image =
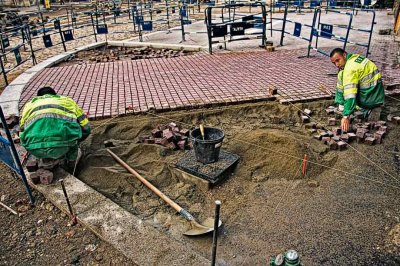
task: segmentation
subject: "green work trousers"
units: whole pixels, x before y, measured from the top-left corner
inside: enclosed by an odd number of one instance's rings
[[[69,161],[74,161],[77,159],[78,153],[78,145],[73,145],[75,146],[57,147],[47,148],[43,148],[31,150],[28,151],[37,158],[56,159],[60,159],[64,158],[68,160]]]

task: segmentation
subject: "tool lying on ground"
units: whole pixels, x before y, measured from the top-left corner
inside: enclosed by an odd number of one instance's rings
[[[73,213],[71,205],[66,191],[63,179],[62,179],[59,181],[61,184],[64,195],[66,199],[67,204],[71,217],[71,225],[73,225],[77,224],[77,219],[75,214]]]
[[[0,203],[1,207],[2,206],[9,211],[15,215],[19,216],[18,215],[18,213],[9,207],[5,204],[1,202]]]
[[[194,236],[199,235],[206,234],[206,233],[214,231],[214,218],[207,218],[203,224],[199,224],[190,213],[185,210],[159,190],[143,177],[111,151],[112,150],[107,149],[107,152],[122,166],[138,179],[146,186],[157,195],[173,208],[181,215],[191,223],[192,229],[191,229],[184,233],[184,235]],[[218,227],[222,225],[222,223],[219,219],[218,223]]]

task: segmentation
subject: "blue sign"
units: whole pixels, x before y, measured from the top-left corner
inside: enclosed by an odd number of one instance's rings
[[[8,140],[0,136],[0,160],[3,162],[12,169],[19,174],[20,174],[19,170],[13,156],[10,143]]]
[[[120,16],[121,10],[119,9],[115,9],[114,12],[115,17],[116,16]]]
[[[67,30],[63,31],[64,40],[65,42],[74,40],[72,30]]]
[[[52,47],[53,46],[52,42],[51,37],[50,35],[44,35],[43,37],[43,41],[46,48]]]
[[[187,17],[187,12],[186,7],[182,7],[180,11],[180,15],[183,17]]]
[[[329,6],[332,7],[336,7],[336,5],[337,5],[335,0],[329,0]]]
[[[310,7],[316,7],[320,5],[319,0],[311,0],[310,3]]]
[[[6,48],[10,46],[9,40],[7,36],[5,35],[3,35],[2,38],[3,48]]]
[[[279,7],[278,8],[286,6],[285,5],[285,3],[280,1],[276,1],[278,2],[275,2],[275,7]]]
[[[226,24],[224,25],[217,25],[211,26],[211,34],[212,38],[217,37],[222,37],[226,35],[227,35],[227,26]]]
[[[295,24],[294,31],[293,35],[297,37],[300,37],[301,33],[302,24],[301,23],[297,23],[297,21]]]
[[[243,35],[245,34],[246,22],[234,22],[231,24],[230,31],[230,35],[233,36]]]
[[[60,27],[60,21],[59,20],[55,20],[54,23],[54,29],[60,29],[61,25]]]
[[[144,18],[143,20],[143,16],[136,16],[135,19],[135,24],[139,24],[137,25],[142,24],[143,24]]]
[[[295,0],[293,5],[299,7],[303,7],[304,5],[304,4],[303,0]]]
[[[108,29],[107,24],[98,24],[96,28],[97,28],[97,34],[108,34]]]
[[[13,52],[15,56],[17,64],[18,66],[22,61],[22,59],[20,54],[19,47],[18,47],[14,49],[13,48]]]
[[[153,30],[153,26],[152,21],[143,21],[142,26],[143,31],[151,31]]]
[[[320,35],[321,37],[331,39],[333,30],[333,25],[329,24],[325,24],[321,23],[320,26],[321,24],[321,31]]]
[[[211,0],[213,1],[209,1],[207,5],[210,6],[215,6],[215,0]]]

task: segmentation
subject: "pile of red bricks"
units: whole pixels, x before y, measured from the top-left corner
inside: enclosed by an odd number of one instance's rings
[[[39,183],[48,185],[52,183],[53,179],[53,172],[49,170],[51,169],[45,169],[40,163],[39,164],[37,159],[32,156],[28,159],[26,166],[27,170],[28,170],[31,181],[35,184],[39,184]]]
[[[181,128],[174,123],[170,123],[165,125],[159,125],[154,129],[152,130],[151,135],[143,136],[139,137],[139,142],[143,143],[152,144],[158,144],[173,150],[179,149],[181,150],[190,149],[190,147],[188,139],[190,130]]]
[[[72,61],[85,63],[98,62],[96,63],[105,62],[112,62],[120,60],[136,60],[140,59],[161,58],[170,58],[174,57],[183,56],[192,53],[181,50],[178,51],[169,49],[156,49],[148,47],[137,48],[123,47],[108,47],[105,50],[103,46],[101,48],[93,50],[83,51],[71,57],[68,61]]]
[[[318,124],[310,121],[311,110],[306,109],[300,114],[302,122],[305,126],[315,138],[327,144],[331,150],[343,150],[347,148],[348,144],[353,141],[357,141],[357,143],[365,143],[369,145],[380,144],[385,135],[388,133],[388,127],[386,121],[366,122],[362,122],[363,112],[355,112],[353,116],[352,125],[349,132],[342,132],[341,128],[339,127],[341,119],[336,117],[330,117],[327,122],[327,126],[317,125]],[[341,116],[337,108],[331,106],[326,109],[327,114],[332,115],[337,114]],[[389,120],[398,125],[400,124],[400,117],[396,116],[397,117],[390,117]],[[332,126],[331,130],[326,129],[328,126]]]

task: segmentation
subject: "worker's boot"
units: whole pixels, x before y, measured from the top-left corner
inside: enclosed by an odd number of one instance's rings
[[[78,147],[77,156],[76,160],[72,161],[70,161],[66,159],[62,166],[62,168],[68,172],[73,175],[75,174],[76,168],[79,162],[83,155],[83,153],[81,149],[79,148]]]
[[[48,170],[53,170],[54,168],[62,163],[63,159],[57,159],[45,158],[41,158],[39,162],[39,168],[42,168]]]

